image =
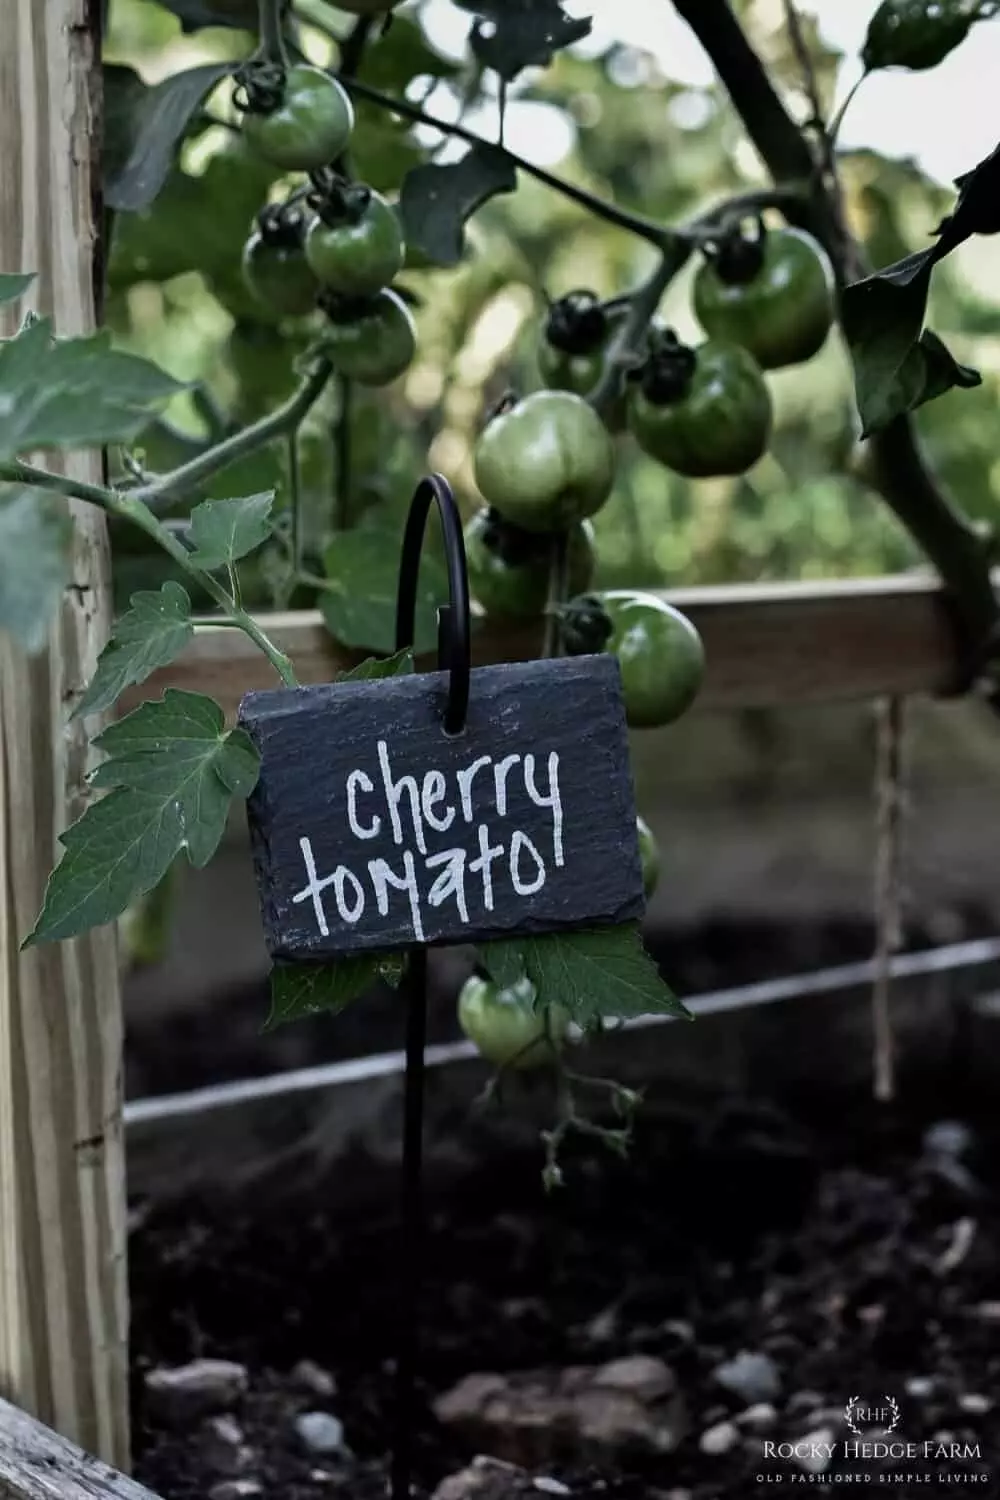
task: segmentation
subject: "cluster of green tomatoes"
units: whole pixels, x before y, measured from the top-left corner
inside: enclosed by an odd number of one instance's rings
[[[334,77],[308,64],[285,69],[257,63],[245,71],[236,97],[243,112],[243,138],[262,159],[288,173],[308,173],[308,184],[283,202],[264,206],[243,251],[243,278],[261,308],[278,317],[304,317],[318,308],[327,316],[321,347],[338,372],[364,385],[379,386],[395,381],[410,365],[416,352],[416,332],[410,310],[391,284],[406,262],[406,248],[400,219],[392,204],[369,186],[352,180],[337,168],[349,146],[355,114],[348,94]]]

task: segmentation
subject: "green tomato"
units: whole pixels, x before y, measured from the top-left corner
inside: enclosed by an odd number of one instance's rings
[[[549,389],[569,390],[582,397],[588,396],[601,379],[605,364],[605,353],[602,347],[583,353],[570,353],[557,348],[543,337],[539,345],[537,359],[539,373],[544,385]]]
[[[296,65],[287,71],[282,102],[270,113],[244,112],[242,126],[245,137],[262,158],[287,171],[314,171],[330,163],[343,153],[349,142],[354,123],[354,111],[350,98],[338,81],[321,69],[308,65]]]
[[[651,897],[657,886],[660,872],[660,855],[658,843],[652,830],[640,815],[636,821],[637,832],[644,890],[647,900]]]
[[[583,399],[572,392],[547,390],[533,393],[493,417],[477,440],[474,456],[475,480],[484,499],[506,519],[528,531],[559,531],[597,512],[606,501],[614,483],[615,458],[613,443],[603,422]]]
[[[320,285],[307,262],[300,244],[284,244],[272,242],[256,228],[247,241],[242,256],[242,270],[244,281],[262,312],[279,317],[305,316],[314,310]]]
[[[737,344],[749,351],[763,369],[775,369],[804,362],[814,356],[824,344],[834,321],[834,277],[827,255],[813,238],[795,228],[764,232],[758,246],[749,246],[749,263],[741,266],[738,250],[728,258],[724,245],[715,260],[704,260],[694,281],[693,308],[708,337]]]
[[[603,649],[616,655],[621,670],[626,719],[631,728],[659,728],[679,719],[695,700],[703,680],[705,663],[704,650],[699,634],[687,617],[655,595],[623,590],[605,591],[594,596],[607,616],[612,630]]]
[[[766,382],[753,356],[739,345],[710,340],[696,351],[693,372],[680,388],[658,390],[655,372],[631,384],[628,394],[628,425],[643,451],[670,469],[691,479],[740,475],[753,466],[765,452],[772,427],[772,405]]]
[[[551,540],[546,534],[526,533],[503,523],[487,508],[481,508],[465,527],[465,543],[470,592],[490,618],[509,620],[537,619],[544,611],[547,604],[551,558]],[[568,544],[569,591],[574,594],[583,592],[589,587],[595,563],[593,526],[587,520],[576,523],[570,530]]]
[[[550,1063],[565,1041],[569,1025],[569,1015],[559,1007],[552,1007],[536,1012],[533,1008],[536,992],[529,980],[523,979],[510,988],[502,989],[487,979],[472,976],[463,986],[458,1000],[458,1018],[461,1029],[483,1058],[500,1068],[531,1070]]]
[[[359,217],[332,224],[326,223],[321,217],[314,220],[307,235],[305,252],[308,263],[315,275],[326,287],[343,296],[362,297],[372,296],[392,281],[404,264],[405,247],[399,218],[383,197],[369,189],[367,202]]]
[[[935,67],[964,40],[975,17],[966,0],[884,0],[870,20],[861,56],[866,72],[895,67],[918,71]]]
[[[410,366],[416,351],[416,329],[408,308],[398,295],[386,288],[373,297],[336,305],[330,312],[330,320],[322,336],[322,347],[338,372],[364,385],[383,386],[397,379]]]

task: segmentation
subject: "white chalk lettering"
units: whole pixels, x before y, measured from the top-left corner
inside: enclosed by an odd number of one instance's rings
[[[346,785],[348,818],[351,831],[355,837],[365,840],[377,837],[381,827],[381,818],[376,814],[372,816],[371,822],[365,829],[358,821],[356,787],[365,793],[374,792],[374,784],[370,777],[362,770],[353,770],[348,777]]]
[[[389,915],[389,888],[405,892],[409,899],[412,924],[415,941],[421,944],[425,941],[420,909],[419,892],[413,855],[408,849],[403,855],[404,876],[397,875],[383,858],[368,861],[368,868],[376,898],[377,908],[382,918]]]
[[[521,831],[515,831],[512,837],[510,851],[510,871],[512,883],[518,895],[533,895],[544,886],[546,879],[546,869],[540,853],[529,837]],[[520,855],[522,849],[526,850],[536,862],[537,871],[534,883],[530,884],[522,880],[520,872]]]
[[[330,935],[322,899],[322,893],[334,880],[334,876],[319,880],[317,872],[310,838],[304,837],[298,840],[306,869],[308,884],[292,897],[293,903],[297,904],[311,899],[319,932],[324,937]]]
[[[478,830],[479,856],[470,862],[468,867],[470,874],[482,873],[483,903],[486,911],[492,911],[494,907],[493,886],[491,869],[493,862],[504,854],[504,845],[490,846],[488,824],[479,824]]]
[[[345,866],[339,865],[333,874],[334,893],[338,911],[342,920],[352,925],[357,923],[364,911],[365,903],[365,896],[363,887],[355,874]],[[353,905],[348,905],[345,895],[345,886],[349,883],[353,889],[354,899]]]
[[[404,842],[403,828],[399,812],[399,804],[405,791],[408,795],[415,841],[420,852],[425,855],[427,851],[420,808],[420,797],[414,776],[404,775],[394,782],[389,761],[387,743],[379,739],[377,748],[385,796],[393,829],[394,842],[401,847]]]
[[[562,832],[563,815],[558,780],[559,754],[554,751],[549,754],[548,765],[549,793],[544,797],[538,790],[535,780],[535,755],[527,754],[524,759],[524,771],[525,787],[529,797],[540,808],[548,808],[552,811],[553,827],[553,853],[555,865],[562,868],[564,862]]]
[[[428,893],[428,903],[436,908],[442,905],[450,896],[454,896],[459,915],[463,923],[468,923],[469,918],[464,879],[466,859],[466,851],[461,848],[456,848],[429,857],[425,863],[428,870],[444,867],[443,872],[434,881]]]
[[[421,794],[421,803],[424,820],[434,829],[439,832],[447,832],[455,818],[455,809],[449,805],[444,815],[439,815],[433,810],[446,794],[446,779],[440,770],[431,770],[426,773],[423,779]]]
[[[456,776],[459,786],[464,818],[467,824],[473,822],[473,811],[471,795],[472,783],[479,772],[492,763],[492,757],[485,755],[478,758],[468,767],[457,772]]]
[[[507,791],[506,784],[509,773],[521,759],[520,754],[511,754],[504,757],[494,765],[495,800],[498,817],[505,817],[507,813]]]

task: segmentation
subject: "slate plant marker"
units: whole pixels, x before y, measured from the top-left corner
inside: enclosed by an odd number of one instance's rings
[[[414,493],[404,535],[396,614],[396,651],[413,646],[420,557],[429,510],[436,504],[444,537],[450,603],[438,611],[438,672],[247,694],[239,716],[261,755],[260,780],[247,808],[266,941],[271,956],[282,961],[319,962],[365,951],[407,950],[402,1212],[397,1409],[391,1477],[391,1500],[409,1500],[423,1226],[421,1185],[428,945],[622,923],[642,916],[644,899],[618,662],[609,655],[503,665],[471,671],[471,624],[462,520],[448,483],[437,474],[424,477]]]

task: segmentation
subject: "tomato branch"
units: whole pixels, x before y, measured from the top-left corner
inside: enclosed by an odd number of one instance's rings
[[[254,619],[214,576],[192,563],[189,549],[139,498],[139,492],[124,492],[91,484],[17,461],[0,464],[0,481],[32,486],[96,505],[107,514],[134,524],[180,565],[184,570],[224,611],[223,623],[242,630],[268,658],[282,682],[287,686],[298,686],[290,659],[273,644]]]
[[[158,513],[170,508],[230,464],[296,430],[326,387],[332,375],[332,367],[327,360],[321,360],[303,381],[298,391],[273,412],[147,485],[132,491],[132,498],[142,502],[151,512]]]
[[[261,57],[284,68],[288,67],[288,57],[284,36],[284,17],[286,9],[286,0],[259,0],[258,13],[258,27]]]
[[[812,193],[784,210],[787,218],[813,234],[823,244],[832,261],[839,289],[863,276],[868,268],[864,252],[843,224],[828,183],[824,182],[805,136],[788,113],[727,0],[671,0],[678,14],[685,20],[711,60],[753,144],[775,182],[813,181]],[[974,653],[1000,622],[1000,609],[990,576],[990,555],[987,541],[941,490],[927,463],[910,419],[902,416],[869,440],[880,493],[940,574],[955,603]]]

